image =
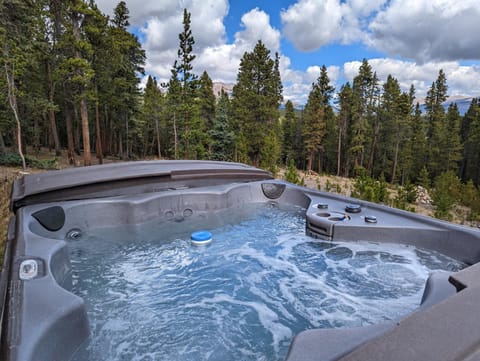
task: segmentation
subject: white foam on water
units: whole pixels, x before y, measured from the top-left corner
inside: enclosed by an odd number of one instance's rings
[[[102,229],[100,239],[94,233],[82,240],[69,243],[74,274],[74,291],[86,300],[92,337],[78,352],[73,361],[97,359],[114,360],[223,360],[254,360],[275,361],[284,359],[293,336],[303,330],[312,328],[361,326],[396,319],[415,309],[419,304],[427,276],[434,269],[458,269],[461,265],[445,256],[397,244],[378,244],[365,241],[348,243],[319,241],[305,236],[304,214],[269,208],[242,210],[237,218],[232,211],[224,226],[210,229],[216,241],[204,248],[192,247],[189,242],[192,225],[186,222],[184,235],[179,235],[180,226],[176,223],[174,233],[169,233],[170,225],[148,225],[146,235],[138,229],[127,231]],[[125,239],[125,234],[136,235],[132,240]]]
[[[247,301],[241,301],[226,294],[215,294],[212,298],[204,299],[198,304],[189,304],[184,306],[189,307],[207,307],[212,304],[218,304],[227,303],[231,305],[235,305],[247,307],[255,312],[261,324],[271,335],[273,339],[272,345],[276,352],[278,352],[278,346],[283,339],[291,339],[292,333],[290,329],[279,323],[279,318],[276,312],[268,307],[267,305],[259,302]]]

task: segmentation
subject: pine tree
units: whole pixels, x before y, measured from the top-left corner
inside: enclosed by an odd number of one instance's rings
[[[448,88],[445,75],[442,69],[441,69],[435,82],[433,82],[429,90],[425,101],[427,125],[427,147],[428,151],[427,156],[427,162],[433,178],[437,177],[442,171],[443,166],[442,161],[442,155],[444,151],[442,145],[447,134],[446,119],[445,112],[442,103],[446,101],[448,97],[447,92]]]
[[[148,154],[155,153],[160,159],[162,156],[162,149],[165,143],[165,130],[161,123],[162,113],[162,106],[164,102],[164,98],[158,86],[156,79],[149,76],[143,93],[143,102],[141,116],[137,119],[139,135],[137,136],[143,145],[143,158]],[[154,152],[150,151],[149,146],[151,145],[155,150]],[[156,147],[153,146],[154,143]]]
[[[312,171],[314,158],[317,157],[318,161],[318,172],[321,172],[328,160],[336,158],[336,131],[335,116],[332,108],[330,104],[334,91],[334,87],[330,85],[330,81],[324,64],[321,69],[320,75],[317,80],[312,86],[304,111],[303,134],[303,138],[307,161],[307,170]]]
[[[129,15],[129,10],[126,5],[125,1],[120,1],[117,5],[114,10],[114,17],[112,20],[113,25],[117,28],[119,29],[126,30],[127,28],[130,24],[128,20],[130,16]]]
[[[396,137],[394,144],[394,151],[391,180],[391,183],[397,182],[398,174],[402,175],[401,183],[404,184],[405,180],[404,176],[405,172],[405,168],[408,164],[408,159],[405,158],[405,144],[409,138],[411,129],[410,127],[412,115],[411,113],[412,107],[411,98],[408,93],[404,92],[399,97],[397,109],[397,115],[393,124]]]
[[[448,89],[446,77],[443,69],[440,69],[436,80],[432,85],[428,91],[425,101],[425,105],[427,113],[429,117],[430,122],[430,126],[433,127],[434,118],[437,113],[444,113],[444,110],[442,104],[444,102],[448,99],[447,93]],[[432,132],[432,129],[429,130],[429,136]]]
[[[102,76],[107,68],[111,66],[110,51],[109,53],[110,44],[108,34],[108,18],[102,14],[96,5],[92,2],[90,11],[86,15],[82,25],[88,41],[92,47],[92,51],[90,60],[94,74],[92,81],[93,100],[95,101],[95,154],[101,165],[103,162],[103,150],[102,133],[100,121],[100,89],[104,84],[104,80]],[[116,14],[118,11],[119,4],[115,10]],[[126,10],[128,15],[128,10]]]
[[[332,99],[335,89],[330,83],[330,80],[328,76],[327,69],[325,65],[322,65],[320,72],[320,75],[317,81],[320,93],[322,96],[322,104],[324,108],[331,107],[330,102]]]
[[[407,149],[411,149],[413,156],[411,173],[413,181],[416,177],[418,180],[418,175],[420,174],[422,169],[426,169],[427,161],[427,134],[426,125],[422,116],[419,103],[417,103],[415,107],[411,128],[412,128],[411,137],[408,144],[406,146]]]
[[[281,133],[280,123],[275,123],[272,128],[268,129],[264,138],[263,142],[263,146],[260,152],[260,167],[268,170],[275,176],[278,170],[277,163],[281,155],[281,145],[279,140],[279,136]]]
[[[379,163],[374,169],[374,175],[378,176],[383,175],[393,183],[397,180],[399,164],[403,147],[407,139],[409,130],[408,126],[412,108],[411,101],[411,95],[401,92],[400,85],[397,79],[389,75],[383,86],[383,92],[379,108],[378,115],[379,120],[377,137],[378,139]]]
[[[461,176],[463,181],[467,181],[471,179],[477,186],[480,185],[480,106],[480,102],[478,98],[474,98],[471,103],[462,121],[461,140],[464,145],[463,153],[463,157],[461,169]]]
[[[175,66],[171,70],[171,76],[169,82],[165,85],[168,89],[166,100],[167,100],[166,105],[167,129],[169,135],[168,139],[171,141],[168,144],[169,155],[175,159],[179,159],[180,144],[179,143],[179,124],[178,120],[180,111],[180,105],[182,93],[182,85],[178,78],[178,74]]]
[[[234,125],[237,136],[237,160],[247,159],[256,166],[263,164],[268,168],[275,167],[271,162],[276,162],[279,155],[279,140],[277,134],[271,132],[278,129],[279,110],[278,110],[281,99],[282,86],[279,75],[278,66],[278,54],[275,60],[270,57],[270,52],[260,40],[258,42],[252,52],[246,52],[242,57],[236,83],[233,90],[232,108],[234,112]],[[263,157],[268,157],[266,166]]]
[[[125,158],[129,158],[133,144],[132,139],[135,133],[135,128],[132,132],[133,120],[139,111],[138,105],[140,97],[139,84],[137,73],[144,74],[145,51],[142,49],[137,37],[126,30],[129,24],[129,12],[124,2],[120,2],[114,10],[114,17],[111,22],[113,23],[109,28],[109,40],[111,44],[109,48],[110,54],[110,67],[109,71],[111,76],[110,86],[113,93],[113,99],[108,102],[112,113],[111,118],[118,121],[113,126],[118,139],[118,153]]]
[[[8,93],[6,70],[4,60],[8,50],[10,65],[14,49],[20,49],[15,66],[13,81],[15,88],[13,92],[20,126],[26,130],[22,132],[20,142],[4,137],[17,128],[14,113],[5,101],[0,107],[0,149],[13,143],[33,145],[36,151],[42,146],[53,147],[58,155],[62,146],[68,144],[68,158],[70,163],[74,163],[74,150],[79,154],[83,142],[84,164],[89,164],[90,135],[96,136],[95,149],[101,163],[103,150],[119,154],[138,150],[129,139],[137,135],[136,129],[129,132],[129,125],[136,126],[139,97],[137,72],[142,72],[145,55],[135,36],[128,32],[128,10],[123,2],[119,4],[109,25],[108,18],[99,11],[94,1],[74,0],[41,0],[33,2],[7,0],[0,3],[0,35],[2,39],[2,59],[0,87],[3,95]],[[95,126],[91,128],[90,119],[95,118]]]
[[[298,121],[293,104],[289,99],[285,105],[285,115],[282,124],[282,132],[283,136],[282,147],[283,145],[282,153],[282,157],[284,164],[289,164],[291,159],[295,161],[296,157],[296,149],[297,131]]]
[[[212,140],[211,147],[210,158],[214,160],[229,161],[233,160],[233,147],[235,139],[235,135],[229,122],[228,115],[229,113],[230,101],[227,94],[222,90],[218,100],[216,116],[213,127],[208,132],[208,133]]]
[[[306,153],[307,165],[307,171],[312,171],[315,154],[323,149],[322,141],[326,133],[325,116],[325,107],[323,106],[324,102],[319,83],[319,81],[313,84],[309,96],[304,111],[304,120],[303,129],[304,145]]]
[[[195,42],[190,26],[191,22],[191,13],[184,9],[183,18],[183,30],[179,35],[179,48],[177,53],[179,61],[176,65],[176,70],[182,82],[182,93],[183,101],[186,101],[188,97],[192,97],[195,89],[197,84],[196,85],[197,76],[192,72],[193,68],[192,63],[196,57],[193,53],[193,46]]]
[[[331,103],[335,89],[330,83],[330,79],[329,79],[326,66],[322,65],[318,82],[323,101],[325,124],[325,131],[326,133],[323,142],[324,143],[322,156],[319,160],[319,166],[318,164],[319,171],[325,171],[329,173],[333,173],[336,171],[338,131],[336,118]]]
[[[64,15],[66,8],[65,2],[55,1],[43,1],[40,25],[42,28],[44,36],[38,49],[35,53],[40,66],[45,68],[45,72],[37,71],[37,76],[42,79],[40,82],[43,86],[41,87],[44,94],[43,110],[44,118],[48,118],[50,135],[55,151],[57,157],[61,155],[61,147],[59,135],[59,124],[57,124],[57,117],[58,107],[56,106],[59,96],[58,89],[61,89],[61,80],[57,75],[62,55],[60,46],[63,33],[62,22],[64,22]],[[69,156],[70,164],[73,164],[73,145],[69,144],[72,152]],[[39,147],[39,136],[35,135],[35,147]],[[38,122],[34,122],[34,132],[37,133]],[[38,83],[33,80],[33,84]]]
[[[353,104],[351,130],[352,134],[350,139],[349,150],[353,154],[354,169],[361,167],[365,167],[365,159],[368,153],[370,155],[368,167],[370,173],[373,162],[372,160],[375,153],[377,137],[378,133],[376,129],[377,125],[376,109],[379,95],[378,79],[367,60],[364,59],[359,69],[359,74],[354,78],[352,90],[353,90]]]
[[[441,171],[450,171],[457,172],[462,156],[463,147],[461,143],[461,138],[460,129],[462,120],[456,103],[451,103],[448,108],[446,118],[446,129],[443,144],[444,151],[442,154],[444,161],[442,162],[444,167]]]
[[[208,130],[210,130],[214,127],[215,119],[216,105],[216,101],[215,96],[213,90],[213,83],[211,79],[206,71],[204,71],[201,76],[199,80],[198,97],[198,103],[200,115],[200,125],[201,127],[200,131],[204,133]],[[211,137],[209,135],[204,137],[205,144],[202,145],[206,150],[208,147],[208,152],[210,155],[212,150],[211,147],[212,141]]]
[[[35,30],[38,30],[35,16],[39,15],[38,9],[34,3],[11,0],[5,0],[0,3],[0,40],[1,46],[0,61],[1,67],[0,71],[1,77],[4,81],[4,89],[9,110],[15,125],[10,124],[9,128],[15,129],[15,139],[17,151],[21,158],[23,168],[26,169],[23,144],[23,129],[24,120],[21,119],[20,108],[23,102],[28,99],[28,92],[26,88],[22,90],[22,83],[26,84],[29,82],[24,82],[27,71],[33,58],[30,56],[32,49],[32,39],[36,38]]]
[[[73,49],[73,58],[66,60],[66,67],[73,69],[73,75],[70,80],[72,84],[76,89],[75,98],[79,105],[81,120],[82,137],[83,143],[84,165],[87,166],[91,165],[91,155],[90,138],[89,121],[87,105],[88,88],[91,84],[91,80],[94,74],[91,63],[88,59],[91,55],[92,48],[90,43],[86,41],[81,31],[82,22],[88,10],[87,5],[80,0],[73,0],[72,5],[69,10],[68,15],[71,22],[71,38],[74,42]]]
[[[190,26],[191,22],[191,13],[184,9],[183,16],[183,29],[179,36],[179,48],[177,53],[178,57],[173,66],[177,77],[180,83],[180,95],[178,107],[175,112],[175,119],[174,121],[179,132],[178,137],[179,144],[178,151],[180,156],[184,158],[196,159],[205,157],[207,153],[205,146],[208,141],[205,137],[206,133],[202,127],[199,108],[195,100],[197,94],[198,84],[198,77],[193,72],[193,66],[192,64],[196,57],[193,52],[193,47],[195,40]]]
[[[59,135],[63,127],[66,134],[67,152],[67,157],[69,164],[75,164],[75,147],[73,134],[72,113],[73,104],[76,103],[73,99],[74,89],[70,89],[70,84],[64,80],[70,78],[65,74],[68,70],[63,67],[69,66],[67,59],[73,57],[74,53],[71,28],[71,20],[68,18],[69,10],[73,2],[69,1],[51,0],[53,1],[46,1],[45,10],[46,14],[44,20],[45,36],[43,50],[44,54],[43,59],[46,71],[44,84],[46,85],[45,93],[48,94],[48,104],[49,132],[54,143],[57,156],[60,152],[61,141]],[[64,122],[59,121],[62,114],[64,118]],[[78,150],[81,146],[77,144]]]
[[[213,125],[215,118],[215,105],[216,101],[215,96],[213,90],[213,83],[211,79],[206,71],[204,71],[201,76],[199,80],[198,98],[200,103],[200,115],[207,129],[211,129]]]
[[[337,103],[339,107],[339,113],[337,116],[338,139],[337,144],[337,176],[340,176],[342,168],[344,169],[343,175],[348,178],[351,158],[349,157],[350,153],[347,151],[347,147],[349,140],[352,119],[353,107],[353,93],[349,82],[341,87],[338,98]],[[342,165],[342,155],[346,155],[343,161],[343,168]]]
[[[421,115],[420,107],[418,103],[414,106],[415,94],[415,89],[413,85],[410,88],[408,95],[405,95],[409,114],[406,115],[404,127],[404,139],[402,140],[399,161],[401,169],[401,184],[409,183],[415,180],[425,163],[424,154],[425,156],[425,135],[422,116]]]

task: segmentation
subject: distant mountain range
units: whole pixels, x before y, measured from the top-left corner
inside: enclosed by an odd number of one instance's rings
[[[229,97],[231,97],[233,89],[234,84],[230,83],[214,82],[213,85],[213,91],[214,95],[218,98],[220,96],[222,88],[226,93],[227,93]]]
[[[442,104],[445,109],[445,111],[447,111],[449,106],[453,103],[456,103],[457,106],[460,114],[462,116],[467,112],[474,97],[464,96],[451,96],[443,103]],[[418,99],[422,113],[426,112],[425,102],[425,98],[420,98],[422,99]]]

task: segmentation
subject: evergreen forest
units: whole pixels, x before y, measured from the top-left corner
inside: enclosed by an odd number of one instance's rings
[[[26,165],[26,156],[33,156],[43,147],[54,149],[58,157],[65,148],[70,164],[80,159],[84,165],[90,165],[94,156],[101,164],[105,155],[126,160],[151,158],[168,159],[207,159],[243,162],[276,172],[278,168],[290,165],[303,170],[349,177],[365,177],[399,185],[420,184],[429,187],[444,180],[452,190],[460,187],[461,182],[478,194],[480,179],[480,99],[473,99],[467,112],[462,116],[454,102],[446,110],[442,104],[448,99],[448,80],[441,68],[428,91],[423,112],[418,104],[415,86],[404,92],[394,74],[380,80],[371,65],[364,59],[355,78],[336,89],[332,86],[325,65],[311,87],[307,102],[301,111],[295,108],[291,101],[284,102],[278,54],[274,54],[260,41],[242,57],[232,93],[214,94],[212,80],[207,72],[195,68],[195,39],[190,24],[192,14],[184,10],[182,31],[178,37],[178,54],[172,63],[170,80],[161,84],[150,75],[143,90],[139,85],[145,74],[146,55],[137,37],[129,32],[129,11],[124,1],[119,2],[110,18],[100,11],[93,0],[3,0],[0,4],[0,96],[0,158],[4,164],[14,158]]]

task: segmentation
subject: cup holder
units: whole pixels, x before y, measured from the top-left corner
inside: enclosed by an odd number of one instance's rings
[[[331,212],[317,212],[313,214],[314,218],[315,218],[320,222],[337,222],[349,220],[351,219],[349,215],[345,213],[345,214],[338,212],[333,211]]]
[[[343,221],[347,218],[344,216],[332,216],[334,217],[329,217],[328,220],[336,222],[339,221]]]

